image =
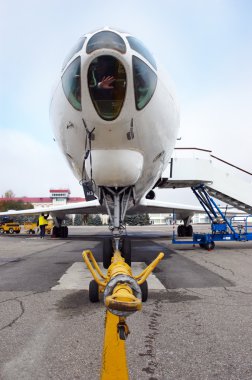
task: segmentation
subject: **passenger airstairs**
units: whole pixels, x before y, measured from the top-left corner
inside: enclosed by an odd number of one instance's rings
[[[233,206],[238,209],[243,211],[248,214],[252,214],[252,174],[212,155],[211,151],[194,148],[176,148],[170,163],[163,173],[162,178],[158,185],[159,188],[175,188],[194,187],[203,184],[207,190],[208,194],[221,201]]]

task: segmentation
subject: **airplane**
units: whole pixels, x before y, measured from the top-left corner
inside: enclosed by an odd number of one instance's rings
[[[35,214],[42,212],[50,212],[56,223],[53,234],[59,237],[67,237],[68,231],[62,224],[65,215],[77,213],[90,214],[105,213],[109,215],[109,227],[112,233],[112,239],[105,239],[103,249],[103,264],[105,268],[109,267],[114,248],[121,249],[127,263],[131,264],[131,241],[123,238],[125,214],[145,213],[176,212],[176,218],[184,221],[184,232],[190,235],[193,231],[189,221],[194,213],[202,210],[202,206],[189,206],[155,200],[155,189],[158,185],[163,173],[171,158],[178,137],[179,125],[179,107],[173,88],[169,79],[156,62],[153,56],[140,40],[127,33],[108,28],[101,28],[80,38],[65,59],[50,104],[50,117],[53,126],[55,138],[74,174],[84,190],[86,202],[26,210],[5,212],[0,215]]]

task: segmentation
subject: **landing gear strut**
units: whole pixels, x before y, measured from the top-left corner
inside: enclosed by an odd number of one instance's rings
[[[113,234],[112,239],[105,239],[103,243],[103,266],[107,270],[111,263],[111,259],[114,251],[120,250],[125,261],[131,267],[131,241],[128,239],[122,237],[122,234],[125,228],[124,223],[125,215],[130,203],[134,202],[134,187],[116,188],[102,187],[99,189],[100,193],[100,203],[104,202],[109,216],[110,223],[109,227]]]

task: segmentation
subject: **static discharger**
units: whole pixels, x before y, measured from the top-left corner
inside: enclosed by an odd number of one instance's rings
[[[82,255],[84,260],[94,279],[90,282],[89,291],[89,297],[91,302],[98,302],[100,294],[103,294],[104,302],[106,308],[104,341],[102,359],[101,380],[129,380],[126,352],[126,346],[125,342],[130,330],[126,322],[126,317],[142,309],[142,302],[146,300],[148,291],[146,279],[152,272],[164,256],[164,253],[160,252],[156,259],[137,276],[133,276],[131,268],[125,261],[119,250],[115,250],[109,267],[106,275],[103,274],[90,250],[85,250]]]

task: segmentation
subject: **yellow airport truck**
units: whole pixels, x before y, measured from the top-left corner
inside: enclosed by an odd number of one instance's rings
[[[1,223],[0,226],[0,234],[7,233],[7,234],[20,233],[21,229],[19,223],[13,222],[8,222],[4,223]]]
[[[39,227],[38,227],[36,222],[25,222],[24,225],[24,231],[28,234],[34,234],[39,231]],[[50,235],[53,227],[53,222],[52,220],[48,220],[48,226],[47,224],[45,230],[46,234]]]

